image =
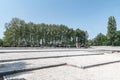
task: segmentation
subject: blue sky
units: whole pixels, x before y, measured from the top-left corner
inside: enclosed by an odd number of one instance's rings
[[[5,23],[10,21],[12,18],[17,17],[26,21],[27,22],[31,21],[35,23],[44,23],[42,22],[49,24],[63,24],[68,26],[71,28],[75,28],[73,29],[79,28],[83,30],[87,30],[89,34],[89,38],[94,38],[98,33],[102,32],[102,33],[106,34],[107,30],[107,25],[108,17],[111,16],[115,16],[117,23],[117,28],[120,29],[120,0],[0,0],[0,38],[3,38],[3,33],[5,30],[4,25]]]

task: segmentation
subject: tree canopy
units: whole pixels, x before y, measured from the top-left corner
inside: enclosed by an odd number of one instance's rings
[[[75,46],[77,41],[76,42],[77,37],[79,40],[79,44],[82,46],[90,45],[99,46],[103,45],[106,46],[112,45],[113,46],[120,46],[120,30],[117,30],[117,25],[116,20],[114,16],[110,16],[108,19],[107,32],[107,34],[104,34],[100,33],[94,38],[90,40],[88,40],[88,35],[87,31],[82,30],[78,28],[75,31],[73,28],[69,28],[68,26],[61,24],[50,24],[40,23],[36,24],[32,22],[30,22],[26,23],[24,20],[17,18],[12,18],[12,20],[4,25],[6,29],[4,33],[4,38],[2,39],[0,39],[0,46],[69,46]]]
[[[91,45],[100,46],[102,45],[109,46],[113,45],[111,46],[120,46],[120,31],[118,30],[117,32],[117,27],[116,20],[114,16],[110,16],[108,19],[107,33],[106,35],[105,35],[101,33],[100,33],[93,39],[88,41],[90,42],[87,44]]]
[[[110,16],[108,19],[108,25],[107,30],[108,28],[107,33],[107,37],[109,41],[109,45],[114,45],[115,38],[116,34],[116,28],[117,24],[116,26],[116,21],[114,16]]]
[[[0,39],[0,46],[3,46],[3,41],[4,40]]]
[[[88,35],[86,33],[88,32],[78,29],[75,30],[66,26],[61,24],[62,25],[51,24],[39,23],[41,24],[36,24],[32,22],[30,22],[26,23],[25,21],[18,18],[13,18],[10,22],[5,24],[6,30],[4,33],[5,37],[4,35],[4,45],[7,46],[54,46],[61,45],[63,46],[70,45],[74,46],[76,42],[76,37],[80,37],[81,41],[81,44],[85,45],[85,44],[87,40]]]

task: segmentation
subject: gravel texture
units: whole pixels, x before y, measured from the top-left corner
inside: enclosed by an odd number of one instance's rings
[[[103,50],[119,50],[120,48],[120,47],[108,47],[110,46],[95,47],[95,46],[91,48],[93,49],[32,49],[34,50],[29,49],[25,50],[26,49],[19,50],[13,50],[15,49],[9,50],[2,50],[1,48],[0,59],[1,60],[13,59],[24,58],[38,57],[55,56],[69,55],[88,54],[95,54],[104,53],[104,55],[99,55],[81,56],[72,57],[54,58],[43,59],[25,60],[20,61],[4,62],[0,62],[0,72],[13,71],[11,70],[25,69],[29,68],[38,67],[57,64],[66,63],[69,65],[66,65],[52,68],[42,69],[26,72],[19,73],[6,76],[4,77],[7,79],[16,79],[35,80],[120,80],[120,64],[119,60],[120,60],[119,52],[116,52],[111,54],[110,52],[108,53]],[[87,66],[99,64],[104,63],[112,62],[113,61],[117,61],[119,62],[104,65],[93,67],[85,69],[82,69],[82,67]],[[17,53],[16,51],[18,51]],[[100,51],[101,50],[103,51]]]

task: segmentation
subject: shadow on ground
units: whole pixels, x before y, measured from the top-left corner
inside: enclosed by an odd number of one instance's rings
[[[23,78],[14,78],[13,79],[12,75],[9,75],[7,79],[6,75],[4,77],[4,74],[6,74],[5,72],[13,71],[18,70],[25,69],[27,64],[28,65],[30,65],[23,62],[13,62],[11,63],[12,62],[8,63],[0,64],[0,75],[1,79],[0,80],[26,80]],[[16,76],[21,74],[14,74],[13,76]],[[4,78],[5,79],[2,78],[3,76]]]
[[[30,65],[23,62],[11,62],[13,63],[9,62],[11,63],[4,63],[0,64],[0,72],[4,72],[16,70],[24,69],[26,66],[26,65]]]

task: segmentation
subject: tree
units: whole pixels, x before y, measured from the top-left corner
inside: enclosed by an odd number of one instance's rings
[[[120,46],[120,30],[118,31],[116,31],[116,35],[115,38],[116,36],[114,43],[115,46]]]
[[[75,33],[75,37],[78,38],[78,42],[80,45],[78,46],[86,46],[86,42],[87,42],[88,35],[87,31],[79,30],[81,29],[76,29]],[[76,45],[78,45],[77,43]]]
[[[115,38],[116,34],[116,28],[117,24],[116,26],[116,21],[114,17],[115,16],[110,16],[108,19],[108,25],[107,30],[108,28],[107,32],[107,36],[109,43],[109,45],[114,45]]]
[[[24,20],[22,20],[18,18],[14,18],[9,22],[11,23],[6,23],[5,25],[6,31],[4,32],[5,38],[4,36],[4,41],[6,46],[19,46],[23,45],[24,37],[23,38],[24,34],[25,30],[24,32],[25,29],[23,28],[25,27],[25,23]]]
[[[92,44],[98,46],[103,45],[107,45],[107,38],[104,34],[100,33],[94,38],[94,43]]]
[[[3,46],[3,41],[4,40],[0,39],[0,46]]]
[[[36,23],[30,22],[26,23],[25,21],[18,18],[13,18],[10,22],[5,24],[6,31],[4,33],[5,37],[4,35],[4,45],[7,46],[41,46],[39,45],[44,46],[48,46],[59,45],[59,43],[64,46],[71,45],[75,45],[75,39],[76,37],[80,37],[81,41],[81,44],[84,45],[86,43],[87,39],[88,35],[87,37],[87,32],[79,29],[75,30],[71,28],[70,28],[67,26],[60,24],[62,25],[51,24],[47,24],[43,23],[39,24],[34,24]]]
[[[87,43],[88,45],[89,46],[93,46],[94,44],[94,39],[89,39]]]

